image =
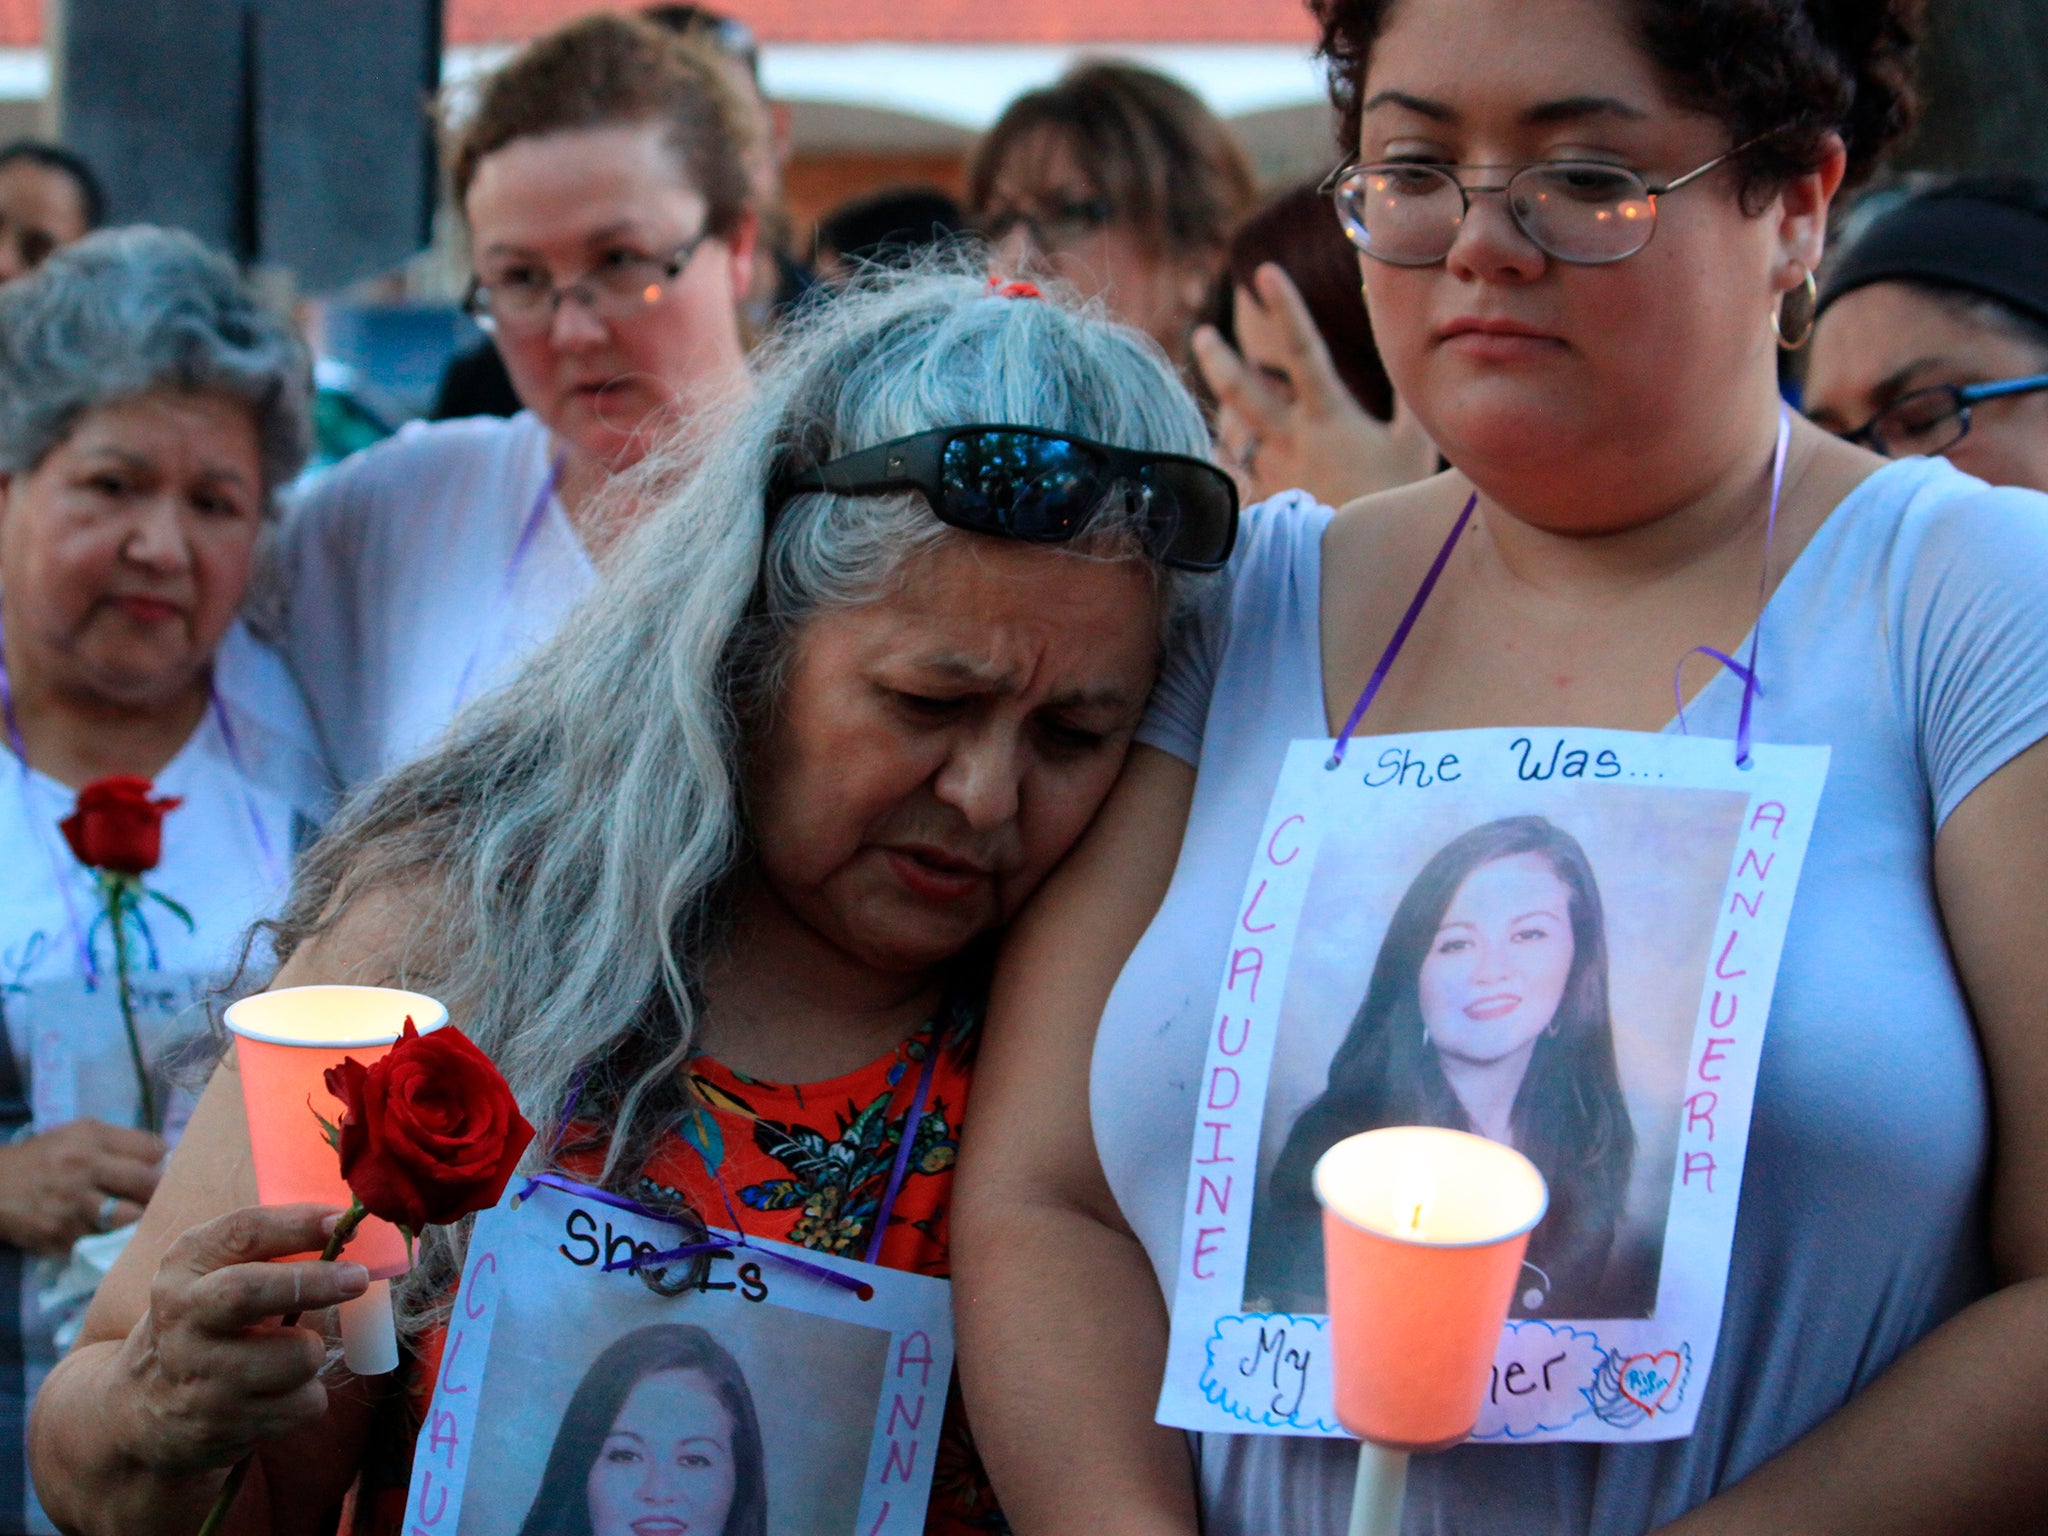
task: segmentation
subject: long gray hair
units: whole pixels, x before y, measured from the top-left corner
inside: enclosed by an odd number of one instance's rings
[[[680,449],[635,473],[644,520],[622,545],[606,583],[509,687],[463,712],[440,750],[385,777],[353,800],[305,860],[274,937],[280,960],[373,892],[406,891],[419,921],[385,979],[442,995],[454,1018],[498,1064],[540,1136],[530,1159],[543,1161],[565,1115],[608,1128],[602,1181],[627,1186],[688,1104],[682,1068],[702,1009],[696,982],[729,914],[732,877],[745,856],[744,751],[772,712],[791,644],[808,616],[876,596],[914,556],[942,541],[977,538],[941,525],[919,496],[804,495],[784,508],[763,557],[764,494],[780,471],[934,427],[990,421],[1062,430],[1131,447],[1205,455],[1208,441],[1200,413],[1157,348],[1136,333],[1056,302],[992,296],[977,275],[878,276],[807,311],[764,353],[753,392],[699,452]],[[405,1299],[415,1327],[458,1272],[467,1232],[430,1231]],[[1047,558],[1129,558],[1137,547],[1131,497],[1112,496],[1083,540]],[[1162,610],[1174,607],[1172,583],[1160,576]]]

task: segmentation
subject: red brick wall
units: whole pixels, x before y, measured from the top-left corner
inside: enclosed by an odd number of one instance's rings
[[[986,0],[728,0],[724,8],[749,23],[766,40],[800,42],[907,41],[970,43],[1100,43],[1166,41],[1238,43],[1307,41],[1313,34],[1301,0],[1037,0],[1026,8],[998,5]],[[457,45],[524,40],[582,12],[603,8],[589,0],[446,0],[449,41]],[[35,46],[42,38],[41,0],[0,0],[0,47]]]
[[[765,40],[801,42],[908,41],[971,43],[1087,43],[1147,41],[1290,42],[1311,40],[1312,28],[1301,0],[1039,0],[1022,7],[993,4],[988,0],[728,0],[722,8],[750,24]],[[449,37],[455,43],[521,40],[576,14],[600,7],[585,0],[448,0]]]

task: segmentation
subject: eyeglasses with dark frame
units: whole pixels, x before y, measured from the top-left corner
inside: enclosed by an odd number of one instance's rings
[[[1889,458],[1941,455],[1958,445],[1968,434],[1972,425],[1972,407],[1981,402],[2048,390],[2048,372],[2010,379],[1965,385],[1942,385],[1916,390],[1899,398],[1860,427],[1838,434],[1846,441],[1866,446]]]
[[[1038,209],[1007,208],[986,215],[980,223],[980,234],[991,244],[999,244],[1013,231],[1022,227],[1035,250],[1049,255],[1070,247],[1106,228],[1114,220],[1114,210],[1107,199],[1096,196],[1084,198],[1050,198]]]
[[[1771,135],[1757,136],[1668,181],[1653,185],[1631,168],[1608,162],[1584,160],[1539,161],[1519,166],[1457,166],[1421,161],[1350,163],[1334,170],[1319,189],[1332,198],[1347,237],[1363,253],[1394,266],[1424,267],[1447,259],[1476,195],[1501,195],[1517,228],[1546,255],[1574,265],[1603,265],[1623,260],[1644,249],[1656,232],[1658,200],[1695,182]],[[1467,186],[1455,172],[1507,171],[1507,180],[1498,187]]]
[[[1081,535],[1118,491],[1136,498],[1147,549],[1166,565],[1196,571],[1214,571],[1226,563],[1236,540],[1238,500],[1234,481],[1214,463],[1185,455],[1129,449],[1041,428],[996,424],[972,424],[924,431],[830,460],[816,467],[779,473],[770,484],[765,509],[769,528],[790,499],[817,491],[859,496],[917,490],[942,522],[967,531],[1033,543],[1065,543]]]
[[[591,313],[603,319],[624,320],[658,303],[672,283],[685,271],[711,233],[707,229],[679,246],[666,257],[636,256],[626,252],[613,252],[578,280],[557,286],[552,280],[487,282],[473,277],[462,305],[485,333],[537,334],[550,327],[562,301],[573,296]]]

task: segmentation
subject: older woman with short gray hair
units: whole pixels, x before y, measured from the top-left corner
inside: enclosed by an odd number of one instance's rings
[[[604,589],[513,684],[460,716],[444,746],[365,792],[309,858],[281,924],[279,985],[364,980],[425,987],[499,1064],[541,1137],[531,1155],[626,1197],[849,1258],[944,1276],[951,1169],[971,1072],[987,938],[1012,918],[1096,813],[1126,753],[1152,681],[1162,630],[1190,578],[1227,558],[1237,522],[1232,483],[1207,460],[1204,421],[1158,348],[1131,331],[978,275],[890,277],[812,309],[769,347],[751,402],[704,454],[639,491],[651,514],[621,550]],[[375,1435],[362,1395],[316,1390],[321,1349],[264,1322],[361,1293],[367,1278],[347,1265],[266,1263],[318,1247],[315,1208],[256,1210],[238,1078],[224,1063],[148,1217],[40,1408],[33,1451],[38,1482],[77,1531],[169,1529],[203,1509],[237,1454],[258,1447],[274,1527],[328,1507],[361,1474],[360,1508],[403,1480],[408,1418]],[[429,1373],[467,1232],[431,1227],[399,1296],[401,1319]],[[927,1531],[990,1529],[994,1506],[969,1452],[943,1480]]]
[[[0,1065],[0,1347],[22,1350],[27,1370],[0,1386],[0,1412],[16,1423],[82,1312],[93,1279],[153,1191],[163,1151],[184,1117],[165,1065],[198,997],[232,970],[243,930],[282,896],[294,843],[321,813],[327,778],[303,704],[282,665],[237,620],[275,488],[295,473],[307,450],[308,366],[292,328],[257,302],[230,263],[185,234],[137,227],[89,236],[0,293],[0,871],[0,1013],[7,1027]],[[58,829],[84,787],[116,776],[154,782],[158,797],[173,800],[148,886],[179,905],[109,919],[107,889]],[[42,1529],[29,1494],[11,1509],[0,1492],[0,1530]],[[135,1052],[115,970],[124,957],[130,972]]]

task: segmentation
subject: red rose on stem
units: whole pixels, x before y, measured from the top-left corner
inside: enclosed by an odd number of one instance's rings
[[[74,855],[86,866],[136,877],[156,867],[160,858],[163,816],[183,802],[177,797],[152,798],[153,783],[137,775],[116,775],[90,782],[80,791],[73,814],[58,824]]]
[[[385,1056],[367,1068],[350,1057],[326,1073],[327,1088],[346,1108],[338,1129],[341,1172],[357,1202],[369,1212],[415,1233],[430,1225],[443,1225],[496,1204],[534,1133],[493,1062],[452,1025],[421,1036],[408,1017],[401,1039]]]
[[[399,1042],[369,1068],[349,1057],[325,1073],[326,1087],[345,1107],[338,1126],[327,1127],[340,1153],[341,1171],[354,1199],[331,1233],[321,1258],[335,1260],[365,1215],[379,1216],[415,1235],[428,1225],[447,1224],[496,1204],[534,1133],[493,1062],[451,1024],[423,1036],[408,1016]],[[250,1453],[233,1465],[198,1534],[216,1536],[237,1497],[254,1455]],[[286,1328],[298,1323],[298,1312],[282,1319]]]

